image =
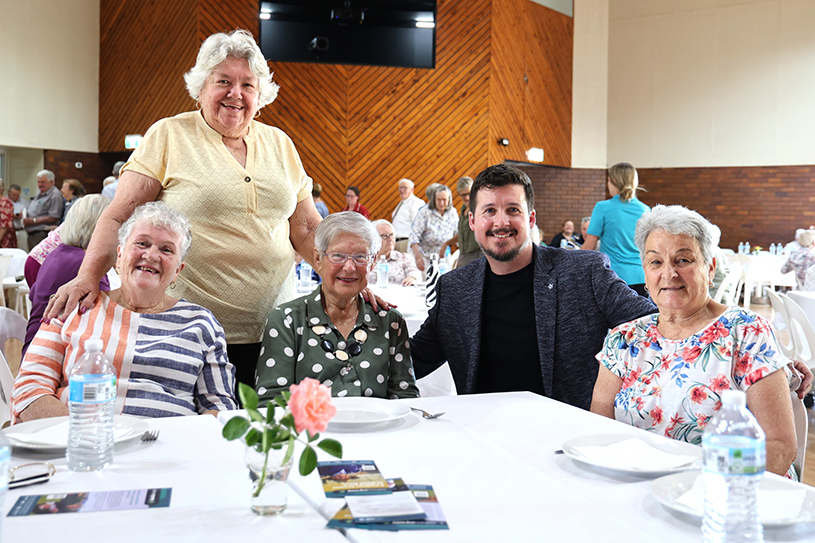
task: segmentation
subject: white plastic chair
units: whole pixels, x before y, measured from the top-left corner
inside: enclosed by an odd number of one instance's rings
[[[6,351],[6,343],[8,339],[13,338],[18,339],[22,344],[25,339],[27,324],[28,320],[15,311],[5,307],[0,307],[0,350],[6,359],[8,359]]]
[[[802,308],[793,300],[784,294],[779,294],[783,299],[785,308],[789,317],[788,324],[792,334],[795,351],[793,358],[803,362],[811,368],[815,365],[815,331],[812,326]]]
[[[775,332],[776,339],[781,350],[785,357],[790,358],[795,358],[795,348],[794,339],[789,322],[789,318],[783,298],[774,290],[768,288],[767,292],[776,316],[772,323],[772,326]],[[780,325],[775,324],[780,320]],[[785,341],[784,336],[789,340]],[[782,335],[786,330],[786,334]]]
[[[0,277],[5,277],[12,263],[14,256],[9,254],[0,254]],[[3,288],[0,288],[0,305],[6,306],[6,302],[4,290],[6,288],[4,279]],[[8,250],[7,248],[2,250]]]
[[[0,352],[0,426],[4,425],[10,418],[10,404],[12,388],[13,388],[14,378],[12,374],[8,363],[4,355]]]
[[[13,293],[15,297],[15,309],[19,312],[26,318],[28,318],[30,305],[26,295],[24,298],[21,294],[28,294],[28,286],[23,278],[19,282],[16,278],[24,276],[24,266],[28,255],[24,250],[17,248],[0,248],[0,256],[11,256],[12,260],[8,268],[3,275],[3,289],[10,290],[10,299]]]
[[[729,269],[727,274],[714,295],[713,300],[729,306],[737,305],[739,299],[740,291],[743,285],[743,276],[744,270],[743,265],[739,262],[735,261],[729,263]]]
[[[793,464],[799,476],[799,480],[803,481],[804,469],[808,435],[808,415],[803,400],[799,399],[797,393],[793,392],[791,394],[793,413],[797,442],[797,454]]]

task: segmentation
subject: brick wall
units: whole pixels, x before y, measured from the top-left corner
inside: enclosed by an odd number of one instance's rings
[[[815,166],[774,166],[768,167],[667,168],[639,169],[640,183],[648,192],[640,192],[638,197],[649,206],[657,204],[679,204],[695,210],[719,226],[722,231],[721,247],[736,249],[741,240],[767,248],[772,243],[786,243],[794,239],[795,229],[815,224]],[[595,203],[608,197],[605,190],[605,170],[559,168],[543,166],[520,165],[532,180],[536,193],[537,225],[545,231],[545,239],[549,240],[559,231],[563,220],[572,219],[577,225],[581,217],[590,215]]]
[[[560,230],[564,221],[571,220],[575,223],[575,230],[579,232],[581,218],[590,216],[596,202],[608,197],[605,187],[606,170],[596,169],[562,168],[545,166],[519,165],[531,178],[535,191],[535,205],[537,213],[537,225],[543,232],[543,238],[547,245]]]
[[[45,150],[44,155],[44,168],[54,172],[56,180],[56,186],[60,189],[63,180],[72,178],[80,181],[85,186],[87,193],[100,193],[102,189],[102,181],[111,174],[113,166],[117,160],[126,160],[131,152],[117,153],[92,153],[49,150]],[[81,168],[76,167],[77,162],[82,164]]]

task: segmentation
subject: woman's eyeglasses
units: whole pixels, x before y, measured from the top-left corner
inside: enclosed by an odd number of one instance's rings
[[[335,265],[344,265],[351,258],[356,266],[367,266],[371,261],[373,256],[361,253],[351,255],[340,252],[323,252],[329,262]]]
[[[388,233],[386,234],[380,234],[381,239],[385,241],[395,238],[393,233]]]

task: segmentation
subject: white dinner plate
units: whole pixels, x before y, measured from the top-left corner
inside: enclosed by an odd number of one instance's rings
[[[410,408],[406,404],[379,398],[359,397],[351,397],[349,398],[332,398],[333,403],[337,409],[337,413],[329,423],[329,428],[336,428],[340,429],[357,428],[385,423],[402,418],[410,414]]]
[[[563,444],[563,449],[564,454],[576,461],[619,473],[647,477],[653,477],[686,470],[698,467],[701,460],[701,447],[688,447],[687,443],[662,438],[643,431],[635,434],[606,434],[590,435],[572,439]],[[695,456],[695,460],[679,466],[659,468],[646,468],[629,465],[621,465],[611,460],[600,461],[586,457],[576,449],[582,447],[599,447],[613,445],[632,438],[637,439],[665,453],[683,456]]]
[[[682,503],[677,503],[677,500],[692,488],[697,478],[701,474],[701,470],[691,470],[665,476],[653,481],[650,486],[650,492],[659,502],[669,509],[690,515],[694,517],[701,518],[703,512]],[[789,480],[770,477],[764,477],[761,481],[760,489],[765,490],[798,490],[805,487],[806,493],[801,509],[796,516],[788,518],[766,520],[761,522],[764,527],[782,527],[804,522],[812,522],[815,518],[815,489],[806,485],[799,485]]]
[[[67,446],[67,439],[35,441],[24,437],[15,437],[15,435],[30,436],[42,430],[62,423],[68,420],[68,416],[41,419],[17,424],[2,430],[11,445],[18,448],[41,452],[57,452],[64,451]],[[114,418],[114,443],[121,443],[141,436],[150,426],[143,420],[118,414]]]

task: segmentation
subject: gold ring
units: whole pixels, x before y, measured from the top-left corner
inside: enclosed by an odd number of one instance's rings
[[[57,294],[53,294],[49,296],[49,299],[52,300],[57,297]]]

